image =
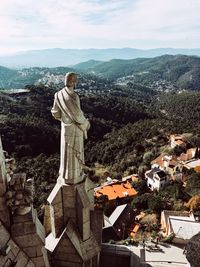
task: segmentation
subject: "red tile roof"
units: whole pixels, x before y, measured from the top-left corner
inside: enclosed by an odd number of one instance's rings
[[[126,183],[121,182],[123,183],[117,183],[104,186],[95,190],[95,195],[97,198],[101,196],[102,195],[106,195],[108,196],[108,200],[113,200],[117,198],[123,198],[129,196],[133,196],[137,195],[137,193],[136,191],[129,182],[124,182]]]

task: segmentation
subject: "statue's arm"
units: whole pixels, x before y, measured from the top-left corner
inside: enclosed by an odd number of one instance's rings
[[[61,120],[61,111],[58,105],[57,100],[57,94],[55,94],[54,99],[53,108],[52,106],[51,112],[53,117],[57,120]]]

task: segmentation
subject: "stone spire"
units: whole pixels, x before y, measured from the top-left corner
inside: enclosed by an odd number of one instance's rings
[[[0,266],[33,267],[50,267],[49,261],[45,247],[45,233],[44,228],[37,216],[36,210],[32,207],[33,197],[33,185],[32,180],[26,178],[26,173],[20,173],[14,174],[13,171],[15,168],[14,159],[8,157],[8,154],[2,149],[1,138],[0,140]]]

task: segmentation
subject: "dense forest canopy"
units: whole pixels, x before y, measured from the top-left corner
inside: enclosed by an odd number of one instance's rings
[[[133,173],[139,173],[142,177],[150,165],[151,160],[166,150],[169,134],[189,132],[193,134],[193,144],[200,147],[200,140],[199,136],[200,128],[199,124],[200,118],[200,92],[194,90],[160,91],[132,80],[124,83],[118,84],[109,80],[89,74],[82,73],[80,79],[80,95],[82,108],[91,123],[88,140],[85,144],[85,151],[86,165],[92,167],[102,163],[103,168],[109,171],[112,177],[117,177]],[[62,67],[50,71],[55,74],[61,75],[59,82],[55,86],[39,85],[30,85],[25,87],[29,92],[21,93],[6,93],[3,89],[0,93],[0,133],[5,151],[6,150],[17,159],[17,171],[24,171],[30,176],[35,178],[36,187],[40,192],[48,192],[56,181],[59,164],[60,123],[52,118],[50,110],[53,102],[54,94],[63,80],[63,75],[69,69]],[[134,67],[141,70],[145,65],[152,70],[162,69],[162,75],[166,75],[166,67],[171,71],[173,66],[176,72],[179,67],[182,74],[181,65],[186,66],[190,69],[198,65],[199,58],[182,56],[166,56],[154,59],[137,59]],[[105,63],[91,62],[95,68]],[[42,203],[47,193],[41,199],[37,199],[37,205]],[[127,71],[127,61],[122,61],[123,68]],[[46,75],[44,70],[36,68],[40,73],[44,71],[43,75]],[[175,62],[179,62],[177,66],[174,66]],[[129,61],[130,66],[134,61]],[[158,65],[155,65],[156,60]]]

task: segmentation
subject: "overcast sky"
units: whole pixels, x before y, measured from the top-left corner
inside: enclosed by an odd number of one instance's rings
[[[196,48],[200,47],[200,0],[0,0],[0,54],[24,50],[31,50],[60,47],[61,48],[95,48],[124,47],[143,48],[143,49],[164,47],[185,48]]]

